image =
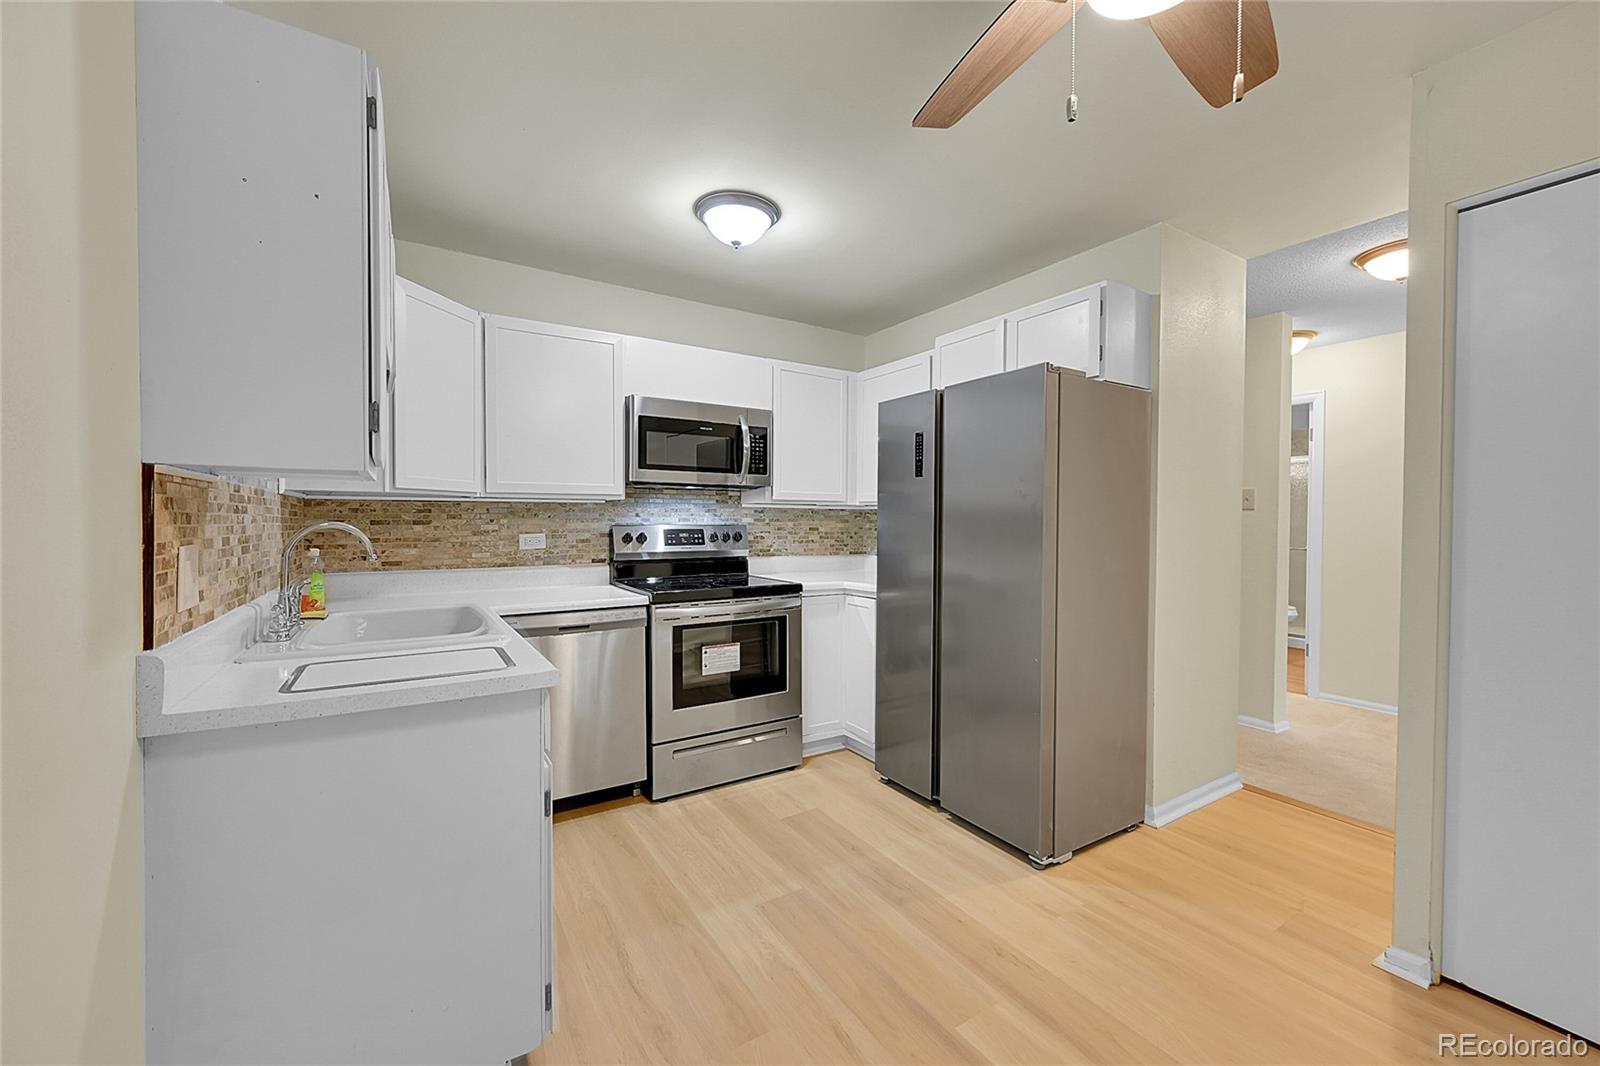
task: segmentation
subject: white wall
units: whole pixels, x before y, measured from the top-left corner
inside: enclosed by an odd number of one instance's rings
[[[1289,506],[1288,486],[1291,318],[1285,314],[1272,314],[1248,320],[1246,337],[1243,454],[1243,483],[1257,494],[1255,511],[1242,511],[1241,612],[1240,643],[1240,714],[1274,724],[1286,721]]]
[[[142,909],[140,860],[139,751],[135,737],[134,657],[141,643],[135,136],[132,4],[0,4],[3,45],[3,206],[3,287],[0,445],[3,677],[0,681],[0,754],[4,982],[0,1010],[0,1057],[9,1062],[143,1061]]]
[[[1406,334],[1397,333],[1307,349],[1292,358],[1293,393],[1324,392],[1324,440],[1316,444],[1323,458],[1322,589],[1318,666],[1320,694],[1394,707],[1397,700]]]
[[[1165,224],[1161,230],[1160,342],[1155,376],[1156,451],[1153,613],[1153,682],[1150,761],[1150,803],[1154,807],[1235,772],[1239,677],[1242,527],[1240,515],[1243,451],[1245,336],[1245,264],[1241,258]]]
[[[1410,276],[1407,283],[1404,490],[1402,550],[1396,820],[1394,945],[1436,962],[1440,940],[1439,910],[1442,895],[1444,675],[1448,645],[1450,494],[1448,455],[1452,377],[1449,325],[1453,318],[1453,202],[1600,156],[1600,5],[1579,2],[1423,71],[1414,79],[1409,204]]]
[[[1147,228],[1047,266],[871,334],[865,340],[865,366],[875,366],[931,349],[937,336],[1102,280],[1120,281],[1152,294],[1161,291],[1162,225]]]
[[[859,335],[615,285],[415,243],[397,241],[397,265],[399,274],[478,310],[736,352],[742,354],[855,370],[862,369],[863,338]]]

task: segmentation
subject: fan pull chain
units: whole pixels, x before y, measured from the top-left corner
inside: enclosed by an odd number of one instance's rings
[[[1067,123],[1073,123],[1077,120],[1078,104],[1078,98],[1076,92],[1076,15],[1079,4],[1077,0],[1066,0],[1074,5],[1069,17],[1070,25],[1070,39],[1069,92],[1067,114]]]
[[[1244,15],[1244,0],[1238,0],[1237,7],[1236,52],[1236,71],[1232,87],[1232,102],[1237,103],[1242,101],[1244,94],[1244,76],[1242,68],[1242,39]]]

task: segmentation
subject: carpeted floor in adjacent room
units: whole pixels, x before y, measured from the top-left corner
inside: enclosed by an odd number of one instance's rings
[[[1278,735],[1243,726],[1238,727],[1238,767],[1244,783],[1389,830],[1394,826],[1396,716],[1291,694],[1287,704],[1291,729]]]

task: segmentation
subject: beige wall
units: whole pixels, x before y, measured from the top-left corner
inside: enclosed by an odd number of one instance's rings
[[[1448,455],[1451,373],[1449,330],[1453,284],[1453,202],[1600,156],[1600,5],[1579,2],[1421,72],[1414,80],[1409,205],[1411,269],[1407,285],[1404,492],[1401,588],[1394,946],[1437,961],[1442,890],[1444,686],[1448,637],[1449,497]]]
[[[1117,280],[1154,294],[1161,291],[1162,226],[1156,225],[1042,268],[869,335],[865,340],[865,366],[874,366],[931,349],[937,336],[1099,281]]]
[[[1241,563],[1240,495],[1243,454],[1245,336],[1245,264],[1242,259],[1172,227],[1161,225],[1160,352],[1156,364],[1156,478],[1153,613],[1153,682],[1150,764],[1150,803],[1156,806],[1235,772],[1239,694]]]
[[[1395,707],[1397,699],[1406,334],[1396,333],[1334,345],[1312,347],[1292,358],[1292,382],[1295,395],[1324,392],[1322,585],[1318,666],[1320,694]]]
[[[134,712],[134,660],[141,638],[133,43],[133,6],[0,3],[3,44],[3,280],[0,458],[3,670],[0,686],[0,800],[3,804],[3,997],[0,1001],[0,1056],[9,1062],[142,1061],[143,1027],[139,772]]]
[[[415,243],[397,241],[397,263],[399,274],[478,310],[657,339],[751,355],[855,370],[862,369],[863,338],[859,335],[615,285]]]
[[[1289,522],[1288,482],[1291,318],[1283,313],[1251,318],[1246,325],[1243,451],[1243,484],[1256,493],[1256,510],[1241,512],[1242,526],[1239,714],[1275,724],[1286,721],[1288,568]]]

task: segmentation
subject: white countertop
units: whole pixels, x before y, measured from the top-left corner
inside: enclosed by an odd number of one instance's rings
[[[550,687],[559,683],[559,672],[503,621],[503,616],[649,606],[645,596],[610,585],[608,568],[602,565],[331,573],[327,579],[330,616],[349,611],[467,605],[479,607],[496,617],[491,631],[470,646],[502,648],[513,663],[504,670],[460,677],[390,682],[322,692],[283,693],[280,689],[296,667],[313,660],[304,655],[259,661],[236,661],[253,643],[276,594],[268,594],[165,645],[138,656],[138,732],[141,738],[436,703]],[[875,556],[753,558],[750,562],[752,573],[801,582],[807,595],[849,593],[876,596]],[[360,654],[346,649],[322,658],[347,658]]]

